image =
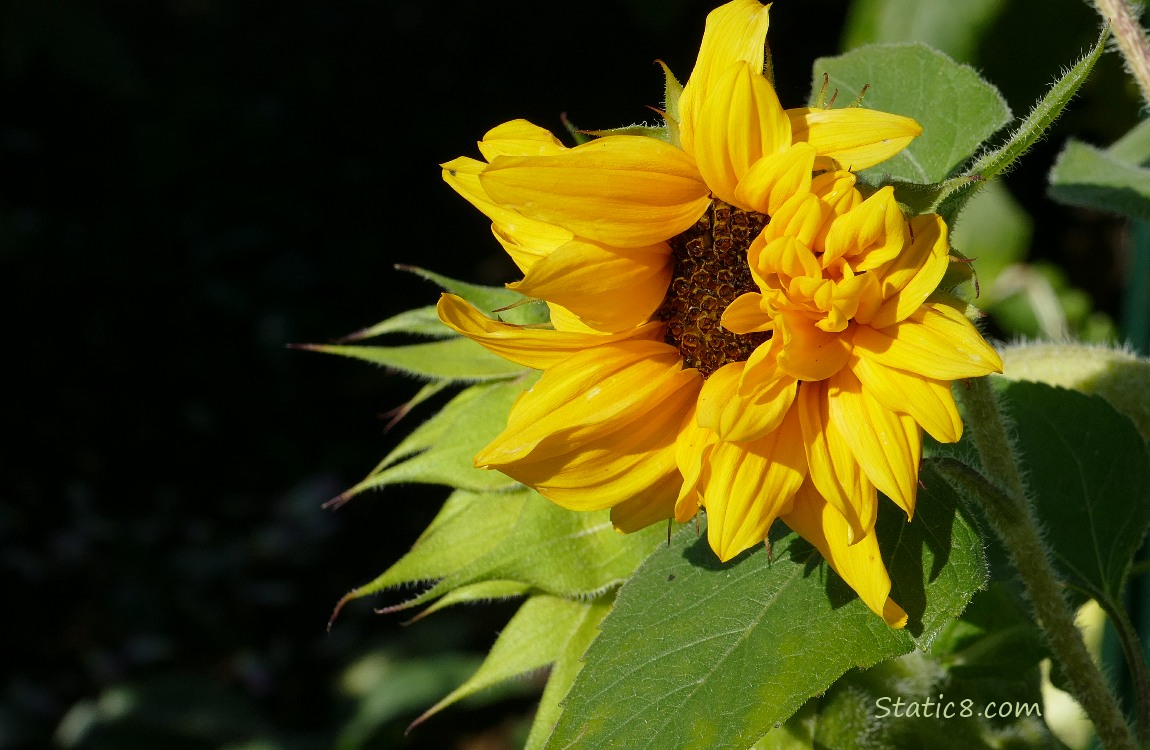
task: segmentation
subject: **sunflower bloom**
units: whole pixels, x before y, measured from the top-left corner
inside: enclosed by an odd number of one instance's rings
[[[958,440],[962,430],[949,382],[1001,370],[1001,360],[967,319],[935,291],[950,261],[946,225],[935,215],[905,219],[889,187],[864,197],[851,171],[873,166],[903,149],[922,129],[910,118],[863,109],[783,109],[764,70],[768,9],[755,0],[734,0],[710,13],[694,72],[682,88],[668,72],[665,139],[612,133],[569,149],[547,131],[519,119],[496,127],[478,144],[483,160],[462,157],[442,165],[447,183],[492,220],[492,231],[525,276],[510,287],[550,305],[551,329],[503,324],[448,293],[438,305],[444,323],[511,361],[543,371],[539,380],[512,408],[506,429],[475,458],[477,466],[499,470],[568,509],[611,509],[614,525],[627,532],[670,517],[684,522],[706,509],[709,544],[724,561],[763,541],[778,518],[812,543],[873,611],[898,628],[907,616],[889,596],[891,585],[874,533],[879,490],[912,516],[924,429],[942,443]]]

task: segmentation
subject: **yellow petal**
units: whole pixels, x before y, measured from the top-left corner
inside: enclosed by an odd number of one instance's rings
[[[498,157],[480,176],[480,183],[494,201],[515,209],[529,218],[556,224],[580,236],[618,247],[641,247],[669,239],[691,227],[709,206],[710,195],[692,160],[685,152],[657,139],[640,136],[614,135],[597,139],[554,156],[518,157]]]
[[[858,314],[856,321],[878,328],[884,328],[905,319],[921,306],[931,294],[935,292],[949,265],[949,244],[947,238],[947,228],[941,217],[934,214],[916,216],[909,222],[913,241],[888,267],[879,270],[882,280],[880,293],[883,301],[872,315]]]
[[[710,452],[717,441],[715,433],[698,425],[695,406],[691,405],[682,422],[676,442],[676,462],[683,481],[676,504],[675,519],[681,523],[695,517],[702,501],[701,486],[705,486],[709,472],[707,460]]]
[[[829,377],[845,366],[851,353],[850,337],[841,333],[829,333],[818,328],[815,321],[801,313],[783,313],[776,320],[776,335],[782,334],[783,344],[778,356],[778,367],[797,380],[818,381]]]
[[[720,442],[714,447],[709,456],[710,476],[704,491],[704,503],[707,510],[708,542],[721,561],[727,561],[766,538],[771,525],[780,512],[788,510],[795,492],[803,482],[806,466],[797,414],[792,414],[776,430],[757,440],[742,443]]]
[[[846,541],[850,543],[863,539],[871,530],[877,517],[877,494],[873,485],[862,471],[850,448],[849,444],[830,420],[825,383],[803,383],[799,389],[795,402],[800,421],[809,469],[809,476],[818,492],[847,520]]]
[[[911,417],[888,409],[866,390],[849,369],[844,369],[828,381],[829,416],[840,434],[852,436],[849,445],[861,468],[874,485],[904,510],[909,518],[913,516],[922,446],[920,427]]]
[[[528,296],[561,304],[580,317],[583,322],[599,330],[615,332],[633,328],[647,321],[663,301],[671,276],[671,249],[665,243],[643,248],[615,248],[577,238],[557,249],[533,266],[522,281],[507,286]]]
[[[552,133],[523,119],[517,119],[497,126],[486,133],[482,141],[478,144],[480,151],[488,162],[499,156],[551,155],[563,152],[567,149]]]
[[[559,444],[558,450],[541,455],[534,454],[494,467],[516,480],[533,488],[558,505],[573,510],[595,510],[625,505],[612,520],[632,531],[648,523],[671,517],[682,480],[675,461],[676,431],[682,422],[682,414],[689,409],[694,396],[693,389],[681,389],[654,404],[657,410],[623,428],[601,434],[579,444],[566,444],[563,440],[564,430],[557,426],[551,441]],[[489,448],[476,459],[481,460]]]
[[[887,186],[874,193],[855,209],[836,218],[831,224],[824,241],[823,267],[827,268],[840,257],[848,259],[852,268],[857,272],[871,270],[895,258],[907,243],[908,238],[905,219],[894,197],[893,187]]]
[[[693,135],[698,106],[706,97],[712,83],[732,64],[741,60],[760,72],[764,71],[766,39],[769,23],[769,8],[754,0],[734,0],[710,12],[707,17],[704,33],[696,63],[679,101],[680,120],[684,148],[688,149]]]
[[[797,381],[788,377],[777,377],[741,390],[740,386],[746,363],[734,361],[716,371],[705,381],[699,396],[697,420],[700,426],[714,431],[723,440],[739,442],[757,439],[779,427],[791,406],[797,389]]]
[[[949,382],[927,378],[900,370],[884,366],[863,356],[854,356],[848,366],[869,393],[887,409],[907,414],[940,443],[956,443],[962,435],[963,425],[955,403]]]
[[[443,179],[454,190],[479,210],[493,222],[493,231],[520,268],[526,270],[539,258],[572,239],[572,233],[553,224],[526,218],[519,212],[493,201],[481,184],[479,175],[488,167],[482,162],[464,157],[443,164]]]
[[[650,338],[657,335],[660,326],[656,322],[636,329],[613,334],[588,334],[518,326],[490,319],[459,297],[446,293],[441,296],[437,309],[440,319],[455,331],[470,338],[496,354],[515,363],[536,369],[546,369],[587,348],[634,338]]]
[[[812,184],[812,173],[816,156],[813,146],[801,143],[788,148],[782,152],[762,157],[741,177],[736,192],[736,199],[753,210],[773,216],[789,198],[796,194],[809,192]]]
[[[905,319],[894,325],[880,329],[859,325],[853,327],[853,342],[855,350],[862,356],[879,364],[939,380],[953,380],[979,376],[1002,371],[1001,359],[964,315],[948,305],[936,303],[926,303]]]
[[[861,193],[854,187],[857,181],[856,175],[843,169],[824,173],[817,176],[812,180],[811,190],[831,208],[836,215],[841,215],[861,204],[863,200]]]
[[[744,334],[773,330],[773,322],[762,309],[762,295],[757,292],[748,292],[735,299],[723,312],[720,323],[725,329],[737,334]]]
[[[556,331],[601,335],[603,332],[589,326],[570,310],[552,302],[547,302],[550,314],[550,323]]]
[[[675,517],[675,498],[680,488],[681,480],[677,472],[669,472],[650,486],[641,488],[638,495],[622,501],[612,507],[610,517],[616,530],[626,533],[637,531],[660,521],[667,520]]]
[[[802,537],[815,546],[835,571],[856,591],[863,602],[892,628],[903,628],[907,621],[907,614],[889,597],[891,582],[880,552],[876,536],[872,533],[850,546],[844,540],[848,525],[840,514],[818,494],[808,482],[803,485],[796,495],[792,512],[782,516],[782,520]]]
[[[921,126],[911,118],[858,107],[840,109],[803,108],[786,110],[791,122],[793,141],[808,142],[815,147],[819,154],[832,160],[842,169],[857,171],[873,166],[897,154],[922,132]]]
[[[549,457],[562,455],[640,421],[651,421],[665,402],[676,403],[697,395],[702,378],[695,369],[683,370],[679,351],[661,341],[623,340],[576,352],[546,370],[538,382],[516,402],[509,415],[507,429],[476,457],[476,465],[498,468],[526,459],[536,463]],[[673,421],[677,428],[683,412],[678,410]]]
[[[745,63],[736,63],[727,69],[714,83],[700,106],[692,149],[700,174],[715,196],[726,202],[748,210],[759,210],[738,198],[737,189],[743,176],[764,157],[782,153],[791,146],[790,123],[779,102],[774,88],[760,72]]]

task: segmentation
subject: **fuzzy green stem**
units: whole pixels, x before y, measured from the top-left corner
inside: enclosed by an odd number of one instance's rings
[[[978,501],[1001,539],[1022,579],[1034,611],[1044,631],[1053,656],[1059,661],[1071,690],[1090,718],[1103,745],[1110,750],[1135,750],[1138,746],[1106,680],[1090,655],[1075,622],[1075,614],[1063,594],[1064,586],[1053,569],[1023,484],[1013,444],[1008,436],[1004,419],[988,377],[971,380],[964,394],[968,426],[986,472],[996,483],[956,461],[944,460],[939,467],[948,480]]]
[[[1150,744],[1150,676],[1143,653],[1141,641],[1129,617],[1128,612],[1116,603],[1099,599],[1115,631],[1131,675],[1135,695],[1137,712],[1136,719],[1139,739],[1144,748]]]
[[[1126,62],[1128,71],[1139,86],[1144,102],[1150,106],[1150,46],[1146,34],[1127,0],[1093,0],[1093,4],[1102,17],[1110,20],[1116,42]]]

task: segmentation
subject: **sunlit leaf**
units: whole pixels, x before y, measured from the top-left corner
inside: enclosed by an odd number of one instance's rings
[[[998,91],[968,66],[958,64],[942,53],[920,44],[885,44],[863,47],[836,57],[816,59],[813,69],[815,92],[821,88],[823,73],[829,74],[830,88],[838,90],[838,106],[851,102],[869,84],[862,102],[865,107],[912,117],[923,127],[923,133],[902,153],[862,173],[869,180],[895,179],[924,184],[941,182],[972,157],[988,137],[1009,122],[1012,113]]]
[[[822,692],[851,667],[868,666],[926,645],[984,583],[986,574],[980,537],[957,510],[958,500],[939,477],[926,469],[914,521],[910,524],[886,501],[879,522],[880,538],[896,587],[891,594],[911,616],[906,630],[893,630],[870,611],[807,543],[780,528],[773,538],[774,560],[761,547],[722,565],[693,526],[677,531],[670,546],[658,549],[620,590],[614,611],[604,620],[601,636],[591,645],[548,748],[668,747],[683,748],[749,747],[776,723],[786,720],[811,696]]]

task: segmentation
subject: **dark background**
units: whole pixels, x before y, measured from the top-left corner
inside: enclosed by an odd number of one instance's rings
[[[442,184],[437,164],[459,155],[478,156],[474,143],[493,125],[520,116],[560,133],[560,112],[587,129],[650,121],[663,96],[659,57],[686,81],[712,1],[637,0],[572,3],[442,1],[0,0],[0,272],[5,291],[8,448],[0,453],[0,571],[7,611],[0,662],[0,747],[332,747],[343,731],[344,747],[510,748],[530,716],[532,682],[483,703],[455,707],[404,738],[404,726],[465,674],[513,610],[504,605],[445,612],[409,628],[357,601],[326,633],[335,600],[397,560],[435,513],[445,491],[410,486],[362,497],[334,513],[320,505],[365,475],[410,425],[386,435],[382,416],[412,395],[418,384],[353,362],[289,349],[291,343],[328,341],[406,309],[434,302],[435,288],[392,267],[399,261],[486,284],[514,280],[484,219]],[[1104,311],[1116,313],[1121,277],[1112,246],[1095,243],[1081,261],[1061,238],[1108,220],[1055,207],[1043,198],[1042,179],[1062,139],[1054,136],[1009,178],[1038,223],[1034,252],[1073,269]],[[776,3],[770,32],[781,99],[790,107],[806,102],[811,60],[837,51],[847,0]],[[1061,20],[1080,27],[1017,64],[1009,27],[987,38],[981,67],[1021,112],[1095,34],[1090,13],[1074,2]],[[1111,64],[1060,127],[1105,143],[1134,122],[1117,65]],[[368,692],[349,689],[349,667],[374,664],[377,688],[417,697],[372,714]]]

